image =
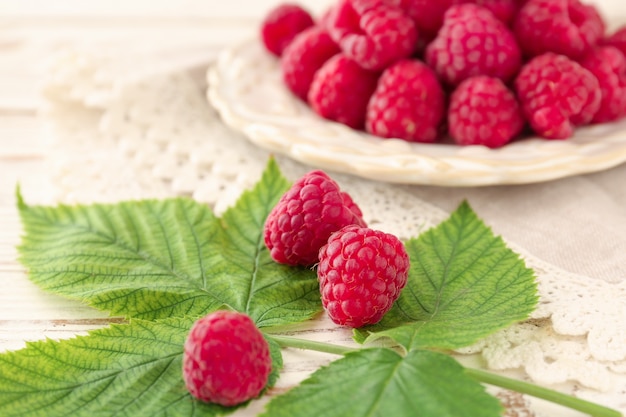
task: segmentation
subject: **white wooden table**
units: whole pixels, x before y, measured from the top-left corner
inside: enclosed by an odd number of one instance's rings
[[[0,351],[21,349],[27,341],[49,337],[55,339],[65,338],[111,323],[106,314],[43,292],[28,280],[24,269],[18,261],[16,246],[20,242],[21,227],[15,205],[15,187],[19,183],[28,201],[47,201],[50,192],[49,175],[45,161],[45,149],[38,112],[40,108],[39,85],[45,74],[45,60],[60,47],[86,41],[104,41],[131,38],[151,44],[173,37],[189,40],[190,48],[176,55],[176,59],[189,59],[185,53],[203,51],[205,60],[211,61],[221,48],[255,35],[260,19],[269,8],[281,2],[277,0],[181,1],[165,0],[94,0],[90,1],[74,0],[0,0]],[[317,14],[326,9],[332,0],[300,0]],[[440,193],[432,190],[425,194],[437,198]],[[626,21],[626,7],[618,20]],[[601,8],[609,2],[598,0]]]

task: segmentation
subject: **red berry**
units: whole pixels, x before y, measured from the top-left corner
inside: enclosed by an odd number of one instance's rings
[[[547,53],[534,58],[522,67],[518,76],[515,81],[515,90],[522,107],[523,112],[531,127],[538,135],[551,139],[564,139],[570,137],[573,133],[575,126],[585,124],[590,122],[600,107],[601,94],[598,80],[593,74],[574,61],[565,56],[552,53]]]
[[[331,235],[327,243],[320,250],[317,272],[320,285],[322,303],[330,318],[337,324],[349,326],[355,328],[379,322],[397,299],[407,282],[409,266],[409,258],[402,242],[393,235],[359,226],[348,226]]]
[[[345,226],[354,224],[365,226],[360,210],[348,195],[340,190],[340,186],[325,173],[319,169],[306,174],[294,183],[290,189],[282,197],[270,213],[266,221],[264,231],[264,241],[270,252],[271,256],[276,262],[284,264],[310,266],[318,261],[319,250],[327,241],[331,234]]]
[[[272,362],[268,343],[249,317],[242,313],[220,310],[206,316],[195,322],[184,345],[183,364],[183,378],[191,395],[201,400],[226,406],[233,406],[247,401],[258,396],[266,385],[272,366]]]
[[[434,39],[442,25],[444,16],[449,7],[458,2],[458,0],[394,0],[400,2],[400,6],[414,21],[420,37],[425,38],[427,42]]]
[[[334,40],[338,43],[346,56],[355,61],[364,68],[372,71],[382,70],[397,60],[408,57],[416,51],[418,34],[413,20],[399,8],[387,4],[381,0],[376,1],[366,0],[342,0],[334,9],[328,21],[329,31]]]
[[[312,109],[321,116],[327,119],[342,123],[354,129],[362,129],[364,125],[367,104],[375,88],[378,77],[377,73],[364,69],[355,62],[342,54],[338,54],[325,63],[321,69],[316,73],[308,94],[308,101]]]
[[[626,116],[626,58],[622,52],[616,48],[611,46],[603,46],[595,49],[584,57],[580,63],[598,79],[602,95],[600,107],[598,111],[593,117],[592,122],[599,123],[613,121]]]
[[[517,15],[514,24],[514,30],[521,48],[525,55],[532,57],[548,52],[552,52],[564,55],[574,59],[581,57],[587,52],[604,36],[605,24],[594,6],[582,4],[577,0],[529,0],[522,8]]]
[[[626,56],[626,26],[623,26],[611,35],[601,41],[602,45],[612,46],[618,49]]]
[[[524,121],[520,107],[512,91],[508,89],[500,79],[483,76],[467,78],[452,92],[448,114],[448,126],[450,135],[459,145],[483,145],[491,148],[495,148],[503,146],[520,133],[524,125]]]
[[[385,138],[398,138],[413,142],[434,142],[438,136],[439,127],[445,114],[445,94],[434,72],[423,63],[417,60],[402,60],[391,66],[382,73],[376,89],[369,102],[367,110],[366,129],[371,134]]]
[[[383,0],[386,2],[396,5],[401,8],[412,18],[416,25],[420,38],[424,38],[427,44],[435,38],[443,23],[445,13],[451,6],[466,3],[473,3],[488,9],[493,13],[495,17],[508,25],[510,23],[520,7],[519,0],[440,0],[436,1],[430,0]]]
[[[466,2],[473,3],[488,9],[493,13],[495,17],[502,21],[504,23],[508,25],[510,24],[517,13],[520,7],[518,0],[463,0]]]
[[[314,26],[305,30],[295,37],[294,39],[284,51],[281,60],[281,70],[284,83],[296,96],[306,101],[309,89],[315,74],[329,58],[340,52],[339,48],[324,29]]]
[[[521,53],[516,40],[511,31],[487,9],[473,4],[454,5],[445,13],[443,25],[436,38],[428,46],[426,50],[426,61],[435,71],[444,82],[453,85],[457,85],[469,76],[484,75],[501,78],[506,82],[515,76],[521,65]]]
[[[314,21],[308,11],[295,4],[285,3],[274,8],[267,14],[261,25],[261,36],[263,43],[268,51],[277,56],[281,56],[284,50],[295,37],[298,34],[304,30],[314,25]]]

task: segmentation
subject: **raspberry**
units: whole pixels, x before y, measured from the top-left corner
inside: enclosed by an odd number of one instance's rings
[[[426,50],[426,62],[431,66],[444,82],[453,85],[457,85],[466,78],[477,75],[486,75],[503,79],[505,82],[514,77],[521,65],[521,52],[511,31],[487,9],[473,4],[454,5],[445,13],[443,25],[436,38],[428,46]]]
[[[623,26],[612,34],[612,35],[602,40],[601,45],[612,46],[618,49],[626,56],[626,26]]]
[[[321,170],[315,170],[306,174],[294,183],[290,189],[282,197],[270,213],[266,221],[264,231],[264,241],[270,252],[271,256],[276,262],[284,264],[309,266],[315,264],[318,260],[319,249],[325,244],[332,233],[348,225],[356,225],[365,226],[360,210],[347,193],[341,191],[339,185]]]
[[[521,132],[525,122],[522,115],[520,107],[512,91],[508,89],[500,79],[483,76],[467,78],[452,92],[448,114],[449,134],[459,145],[482,145],[492,148],[500,147],[504,145]]]
[[[272,366],[269,345],[248,315],[236,312],[219,310],[196,321],[191,329],[184,346],[183,363],[183,377],[188,390],[195,397],[201,400],[226,406],[233,406],[257,397],[266,386]]]
[[[281,56],[284,50],[297,34],[314,25],[314,21],[309,12],[298,5],[294,4],[285,3],[274,8],[267,14],[261,25],[261,37],[264,45],[268,51],[277,56]]]
[[[364,69],[355,62],[342,54],[338,54],[325,63],[315,75],[308,94],[308,101],[312,109],[321,116],[327,119],[342,123],[354,129],[362,129],[364,125],[367,104],[376,87],[378,77],[377,73]]]
[[[281,58],[281,70],[284,83],[296,96],[306,101],[309,89],[315,74],[329,58],[340,52],[338,45],[333,41],[325,30],[314,25],[297,35],[284,51]]]
[[[510,24],[520,8],[518,0],[465,0],[465,2],[473,3],[488,9],[493,13],[495,17],[502,21],[504,23],[508,25]]]
[[[563,55],[547,53],[534,58],[523,66],[514,84],[517,95],[522,107],[523,112],[531,127],[538,135],[551,139],[564,139],[570,137],[573,133],[575,126],[585,124],[590,122],[600,107],[601,95],[597,78],[590,72],[577,63]]]
[[[397,237],[380,231],[358,226],[347,226],[332,234],[327,243],[320,250],[317,272],[320,288],[322,303],[330,318],[337,324],[356,328],[379,322],[397,299],[407,282],[409,266],[409,259],[403,244]]]
[[[579,58],[587,52],[602,38],[605,28],[604,22],[594,6],[581,4],[578,0],[529,0],[522,8],[517,15],[514,24],[514,31],[525,55],[532,57],[548,52],[565,55],[573,59]]]
[[[328,22],[330,34],[340,46],[345,55],[366,69],[375,71],[382,70],[392,63],[400,59],[408,57],[416,51],[418,34],[413,20],[399,8],[387,4],[381,0],[374,1],[368,0],[342,0],[334,9]]]
[[[435,74],[430,68],[419,60],[401,60],[387,69],[381,75],[376,89],[370,100],[367,108],[366,129],[371,134],[386,138],[398,138],[413,142],[434,142],[438,136],[438,129],[445,114],[445,94]]]
[[[425,43],[430,43],[436,36],[443,24],[444,14],[451,6],[466,3],[473,3],[488,9],[500,20],[508,25],[510,23],[520,7],[519,0],[440,0],[436,1],[430,0],[384,0],[387,2],[396,4],[404,10],[413,20],[418,30],[419,36],[425,40]]]
[[[396,0],[401,3],[400,6],[414,21],[420,37],[424,38],[428,42],[434,39],[442,25],[444,16],[449,7],[458,2],[458,0],[440,0],[436,1],[430,0]]]
[[[618,119],[626,115],[626,58],[622,52],[616,48],[611,46],[604,46],[594,49],[579,63],[597,77],[599,82],[602,98],[599,110],[593,117],[592,122],[599,123],[613,121]]]

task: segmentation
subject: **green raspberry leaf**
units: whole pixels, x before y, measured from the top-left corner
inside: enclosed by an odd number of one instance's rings
[[[244,311],[253,318],[257,326],[263,328],[300,322],[311,318],[322,310],[316,271],[309,268],[288,266],[276,263],[272,258],[264,243],[263,234],[264,223],[271,210],[290,185],[282,176],[275,163],[271,162],[258,185],[253,190],[244,192],[235,206],[224,213],[220,222],[220,239],[211,241],[210,250],[221,253],[220,261],[213,267],[222,274],[218,279],[225,283],[224,291],[231,297],[229,305],[239,311]]]
[[[379,324],[355,332],[355,339],[367,342],[383,337],[391,338],[408,350],[418,348],[433,348],[452,349],[467,346],[496,331],[504,328],[515,322],[526,319],[536,306],[538,299],[534,274],[516,254],[479,219],[467,203],[463,202],[447,221],[405,243],[411,262],[407,285],[390,311]]]
[[[4,417],[106,417],[142,416],[165,417],[216,416],[230,413],[238,407],[228,408],[195,400],[187,391],[182,378],[182,359],[184,342],[193,323],[192,318],[174,318],[158,321],[133,320],[130,324],[113,325],[108,328],[93,331],[88,335],[62,341],[48,341],[30,342],[25,349],[0,355],[0,414]],[[270,386],[275,382],[282,364],[280,347],[269,338],[274,368],[269,381]]]
[[[328,415],[335,417],[367,416],[372,417],[459,417],[499,417],[503,410],[497,399],[485,392],[484,387],[465,374],[464,368],[448,355],[424,350],[413,350],[403,357],[390,349],[377,348],[355,351],[317,371],[295,388],[269,402],[261,417],[316,417]]]
[[[18,194],[18,205],[25,232],[20,249],[21,261],[29,270],[30,279],[45,290],[87,303],[98,309],[129,317],[155,319],[178,316],[200,316],[223,306],[249,314],[259,327],[289,324],[309,319],[321,310],[317,280],[314,271],[302,268],[290,268],[273,262],[263,242],[264,220],[289,184],[271,159],[261,179],[253,189],[244,193],[235,205],[220,218],[216,218],[208,206],[189,199],[179,198],[158,201],[154,200],[132,201],[110,204],[47,207],[26,205]]]

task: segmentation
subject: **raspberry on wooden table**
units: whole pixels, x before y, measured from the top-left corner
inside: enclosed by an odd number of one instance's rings
[[[276,262],[284,264],[310,266],[318,262],[319,249],[325,244],[332,233],[348,225],[356,225],[365,226],[361,211],[348,194],[341,191],[339,185],[325,173],[319,170],[315,170],[306,174],[295,182],[289,190],[284,194],[268,216],[264,228],[264,241],[272,257]]]
[[[330,35],[340,46],[345,55],[356,62],[365,69],[376,71],[382,70],[397,60],[411,56],[417,48],[418,33],[413,21],[402,9],[388,4],[381,0],[374,1],[368,0],[342,0],[333,9],[327,22]]]
[[[506,82],[515,76],[521,65],[521,53],[514,35],[504,23],[497,19],[488,9],[472,4],[463,4],[450,7],[445,13],[443,25],[437,36],[426,48],[426,61],[444,82],[453,85],[457,85],[469,76],[484,75],[500,78]]]
[[[531,127],[538,135],[550,139],[564,139],[569,137],[573,134],[575,126],[586,124],[590,122],[600,107],[601,97],[599,82],[593,74],[576,62],[563,55],[551,53],[546,53],[533,59],[524,65],[514,83],[515,89],[524,114]]]
[[[247,401],[258,396],[266,385],[272,368],[272,362],[268,343],[248,315],[238,312],[219,310],[204,317],[195,322],[185,342],[183,358],[183,379],[191,395],[203,401],[228,406],[233,406]]]
[[[365,121],[367,104],[376,87],[378,77],[378,73],[364,69],[341,52],[326,62],[315,75],[308,94],[308,101],[312,109],[322,117],[344,124],[354,129],[363,129]]]
[[[598,111],[593,117],[592,122],[597,123],[607,122],[616,120],[626,116],[626,58],[622,52],[613,46],[602,46],[596,48],[585,56],[580,62],[582,66],[595,75],[599,82],[602,95],[600,107]]]
[[[285,3],[276,7],[269,12],[264,19],[261,25],[261,38],[263,43],[268,51],[277,56],[281,56],[284,50],[295,37],[298,34],[304,30],[314,25],[314,21],[309,12],[297,4]]]
[[[580,58],[602,39],[605,29],[605,25],[595,6],[583,4],[578,0],[528,0],[517,14],[513,27],[522,51],[526,56],[531,57],[550,52],[565,55],[573,59]]]
[[[315,74],[328,59],[340,52],[338,45],[332,40],[327,32],[322,27],[314,26],[305,30],[296,36],[283,52],[281,59],[281,71],[283,80],[286,86],[297,96],[306,102],[309,89]]]
[[[421,61],[405,59],[396,63],[385,70],[380,77],[377,87],[368,104],[366,122],[366,131],[374,135],[385,138],[398,138],[413,142],[433,143],[437,138],[440,126],[445,115],[445,94],[434,72]]]
[[[450,135],[458,145],[482,145],[492,148],[500,147],[508,143],[522,131],[525,122],[520,107],[514,94],[500,79],[484,76],[475,76],[467,79],[460,84],[451,95],[448,113],[448,127]]]
[[[325,245],[320,250],[317,271],[323,305],[329,316],[335,323],[356,328],[379,322],[396,301],[407,282],[410,263],[403,243],[393,235],[361,226],[347,226],[332,234]]]

